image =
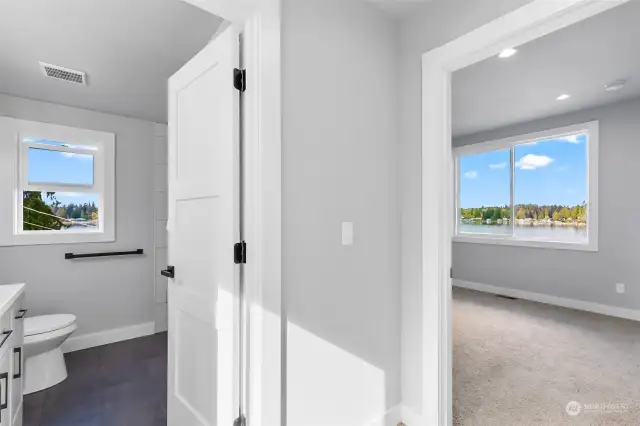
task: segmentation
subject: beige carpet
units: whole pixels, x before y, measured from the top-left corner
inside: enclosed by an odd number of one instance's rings
[[[473,291],[454,288],[453,317],[453,409],[454,425],[475,426],[567,425],[640,425],[640,323],[520,300],[511,300]],[[568,415],[566,407],[571,400],[579,403],[573,405],[575,415]]]

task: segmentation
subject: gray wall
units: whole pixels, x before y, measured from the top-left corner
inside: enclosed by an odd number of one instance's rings
[[[403,365],[407,366],[403,375],[403,402],[411,410],[419,411],[421,404],[421,382],[412,372],[421,370],[421,353],[422,344],[420,323],[421,265],[421,108],[421,58],[424,53],[461,36],[499,17],[524,5],[531,0],[499,0],[485,1],[463,0],[434,0],[424,12],[407,17],[400,22],[398,91],[400,95],[399,107],[400,117],[399,128],[400,144],[400,203],[402,214],[402,235],[401,264],[403,294],[402,307],[403,323],[416,326],[413,330],[406,329],[403,338]]]
[[[154,294],[153,283],[153,159],[154,123],[47,103],[0,95],[0,116],[4,116],[116,133],[116,243],[109,243],[0,247],[0,283],[27,282],[27,296],[29,315],[56,313],[72,313],[78,317],[78,328],[74,336],[153,321]],[[143,248],[147,254],[137,257],[74,261],[64,260],[64,252],[85,252],[125,250]]]
[[[287,384],[288,424],[293,426],[366,424],[400,402],[400,312],[399,227],[397,177],[396,93],[397,85],[396,28],[392,19],[360,0],[283,0],[283,276],[285,308],[289,323]],[[344,220],[354,222],[355,244],[349,247],[341,246],[341,224]],[[361,404],[363,395],[380,391],[383,404]],[[351,390],[349,397],[342,396],[346,389]],[[372,382],[362,378],[370,373]]]
[[[637,161],[640,157],[640,145],[637,140],[640,133],[640,99],[553,117],[454,139],[454,146],[461,146],[595,120],[600,121],[599,159],[599,251],[592,252],[500,246],[479,244],[454,243],[453,252],[454,278],[537,293],[633,309],[640,309],[639,261],[640,239],[629,221],[640,208],[640,199],[635,193]],[[627,294],[616,294],[615,283],[627,283]]]

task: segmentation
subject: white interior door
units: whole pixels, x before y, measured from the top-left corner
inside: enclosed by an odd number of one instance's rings
[[[168,298],[169,326],[168,426],[232,426],[239,413],[239,350],[238,323],[239,267],[234,264],[234,244],[239,241],[239,189],[239,93],[233,86],[233,72],[239,63],[239,37],[235,28],[229,28],[213,41],[169,80],[169,262],[174,268],[174,278],[169,280]]]

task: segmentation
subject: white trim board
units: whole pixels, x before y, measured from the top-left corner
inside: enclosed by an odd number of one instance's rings
[[[148,322],[141,324],[99,332],[72,337],[65,342],[62,347],[63,352],[67,353],[86,349],[132,339],[151,335],[155,333],[155,322]]]
[[[516,298],[540,303],[599,314],[614,317],[636,321],[640,321],[640,311],[631,309],[572,299],[508,288],[457,279],[452,279],[452,286],[493,294]]]

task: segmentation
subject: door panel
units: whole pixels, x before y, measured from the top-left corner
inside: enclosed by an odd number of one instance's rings
[[[169,281],[169,373],[168,418],[169,426],[231,426],[238,413],[238,372],[239,367],[238,334],[239,271],[233,260],[233,244],[239,240],[239,94],[233,86],[233,70],[239,63],[239,38],[235,28],[229,28],[211,43],[169,80],[169,216],[168,231],[169,263],[175,267],[175,278]]]

